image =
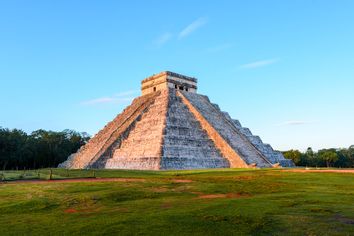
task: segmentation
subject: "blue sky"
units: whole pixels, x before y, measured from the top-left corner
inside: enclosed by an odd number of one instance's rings
[[[94,134],[117,115],[134,97],[139,96],[140,81],[146,77],[164,70],[168,70],[199,78],[199,93],[207,95],[223,109],[276,149],[283,150],[294,148],[304,150],[310,146],[314,148],[347,147],[354,143],[354,1],[299,0],[293,1],[136,1],[32,1],[2,0],[0,6],[0,127],[19,128],[29,132],[41,128],[59,131],[67,128]]]

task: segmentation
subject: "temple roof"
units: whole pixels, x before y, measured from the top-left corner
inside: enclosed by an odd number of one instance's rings
[[[197,78],[193,77],[187,76],[173,72],[169,71],[164,71],[157,74],[155,74],[142,80],[142,83],[144,83],[148,81],[153,80],[160,77],[169,75],[170,76],[187,80],[193,82],[197,83]]]

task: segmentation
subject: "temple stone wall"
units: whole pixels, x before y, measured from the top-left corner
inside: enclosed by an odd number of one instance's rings
[[[198,111],[211,125],[232,148],[232,149],[236,151],[239,157],[240,157],[249,165],[255,165],[259,167],[272,167],[272,165],[260,151],[250,143],[248,139],[247,139],[235,129],[233,125],[229,123],[217,105],[210,103],[209,99],[205,96],[197,94],[181,92],[188,100]]]
[[[167,90],[168,88],[168,84],[166,80],[166,78],[162,77],[156,78],[158,79],[148,81],[142,84],[142,95],[146,95],[152,93],[156,91]]]
[[[194,78],[167,71],[154,75],[149,77],[143,80],[141,84],[142,90],[142,95],[146,95],[153,92],[163,90],[170,88],[187,91],[189,92],[196,93],[197,89],[197,80]]]

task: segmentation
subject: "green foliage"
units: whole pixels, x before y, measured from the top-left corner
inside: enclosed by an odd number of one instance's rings
[[[292,150],[283,152],[284,158],[290,159],[294,161],[295,165],[299,166],[320,167],[331,167],[350,168],[354,168],[354,146],[351,146],[347,149],[324,149],[320,150],[316,153],[309,147],[305,153],[301,153],[300,151],[296,150]]]
[[[296,150],[291,150],[286,152],[285,151],[284,156],[285,158],[293,160],[293,161],[297,166],[300,163],[302,155],[300,151]]]
[[[81,146],[87,142],[89,138],[87,134],[83,133],[79,133],[71,130],[66,130],[59,132],[40,130],[34,131],[29,135],[20,130],[14,129],[12,130],[0,128],[0,168],[4,170],[7,169],[30,169],[50,167],[55,167],[60,163],[66,160],[69,155],[77,151]]]
[[[335,150],[322,150],[318,152],[318,154],[319,158],[325,161],[327,166],[328,167],[329,167],[338,160],[338,155]]]

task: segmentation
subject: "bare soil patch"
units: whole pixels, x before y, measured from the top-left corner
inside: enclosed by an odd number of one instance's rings
[[[67,209],[63,212],[68,213],[75,213],[79,212],[75,209],[71,208]]]
[[[165,203],[161,205],[161,208],[164,209],[168,209],[172,208],[172,204],[168,203]]]

